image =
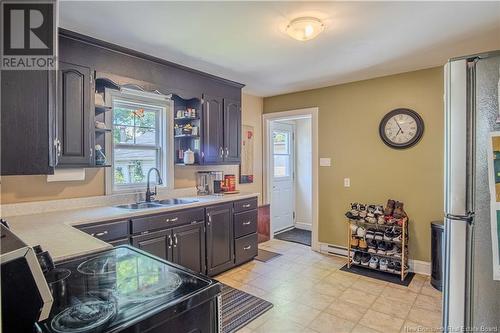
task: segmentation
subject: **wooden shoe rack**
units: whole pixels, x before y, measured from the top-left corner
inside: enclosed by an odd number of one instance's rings
[[[361,238],[352,234],[351,223],[368,230],[369,228],[384,232],[388,228],[393,227],[393,225],[370,223],[363,220],[353,220],[349,219],[347,220],[348,236],[348,269],[352,266],[357,266],[386,273],[400,275],[401,281],[404,281],[408,273],[408,247],[409,243],[408,241],[409,237],[408,230],[408,217],[402,218],[402,226],[396,226],[396,228],[400,229],[402,233],[401,242],[382,240],[386,243],[392,243],[401,247],[400,256],[391,256],[368,252],[368,249],[364,250],[357,248],[351,248],[351,238],[354,237]],[[395,272],[384,271],[377,268],[373,268],[359,264],[357,264],[352,261],[355,251],[358,251],[362,253],[367,253],[380,259],[385,258],[391,261],[397,261],[401,262],[401,271]]]

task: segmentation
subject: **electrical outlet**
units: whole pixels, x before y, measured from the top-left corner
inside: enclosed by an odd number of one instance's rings
[[[344,187],[350,187],[350,178],[344,178]]]

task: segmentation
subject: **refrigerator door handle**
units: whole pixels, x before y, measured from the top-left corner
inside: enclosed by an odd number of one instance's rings
[[[466,222],[471,225],[473,224],[474,220],[474,213],[471,212],[466,215],[447,214],[445,216],[447,220],[454,221],[459,221]]]

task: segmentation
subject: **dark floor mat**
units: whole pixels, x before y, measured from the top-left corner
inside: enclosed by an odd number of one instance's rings
[[[274,238],[285,241],[293,242],[309,246],[311,246],[311,232],[312,231],[295,228],[293,228],[293,229],[279,233],[274,235]]]
[[[258,255],[253,259],[255,259],[262,262],[266,262],[273,259],[278,257],[282,255],[282,254],[269,251],[261,249],[258,249]]]
[[[273,304],[269,302],[229,286],[223,284],[222,293],[222,312],[221,316],[222,318],[222,333],[227,333],[234,332],[249,323],[268,310],[273,307]]]
[[[351,265],[351,268],[348,268],[347,263],[339,270],[349,272],[355,274],[377,279],[388,282],[400,285],[407,286],[410,284],[415,274],[411,272],[408,273],[405,279],[402,282],[400,276],[395,274],[386,272],[378,271],[367,268],[361,266],[357,266]]]

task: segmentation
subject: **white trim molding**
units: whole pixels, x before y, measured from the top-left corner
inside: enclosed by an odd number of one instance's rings
[[[298,229],[307,230],[311,231],[312,229],[312,221],[298,221],[296,220],[294,224],[294,226]]]
[[[312,107],[301,109],[263,114],[263,189],[263,204],[270,204],[270,195],[271,191],[270,180],[270,175],[268,166],[270,162],[269,160],[270,152],[270,129],[271,121],[283,119],[296,119],[311,118],[312,126],[312,202],[312,250],[320,252],[320,247],[318,234],[319,212],[319,154],[319,124],[318,120],[319,114],[319,107]],[[274,238],[271,231],[271,239]]]
[[[411,259],[408,260],[409,267],[409,271],[419,274],[429,276],[431,273],[431,264],[430,262]],[[347,258],[348,252],[346,247],[330,244],[324,243],[320,243],[320,252],[325,254],[339,256]]]

